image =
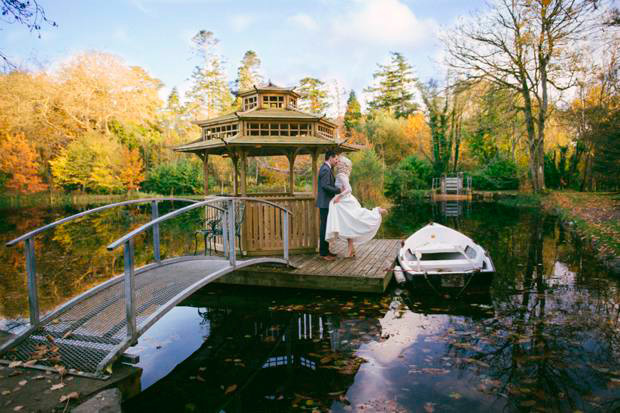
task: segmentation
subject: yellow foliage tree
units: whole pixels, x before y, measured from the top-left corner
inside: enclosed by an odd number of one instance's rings
[[[38,174],[39,166],[37,160],[38,156],[33,146],[29,144],[24,133],[13,135],[6,134],[5,139],[0,142],[0,170],[9,177],[5,184],[5,188],[21,193],[32,193],[41,191],[46,189],[47,185],[43,183],[41,178]]]

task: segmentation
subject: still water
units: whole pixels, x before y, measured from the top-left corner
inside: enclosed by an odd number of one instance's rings
[[[608,275],[582,241],[563,228],[555,217],[495,203],[456,205],[414,203],[393,208],[379,234],[387,238],[407,236],[431,219],[460,230],[489,250],[498,272],[490,286],[462,293],[457,299],[444,297],[441,291],[392,288],[384,295],[333,293],[304,290],[278,290],[208,286],[175,308],[146,333],[132,351],[141,355],[143,393],[123,405],[127,411],[247,412],[330,411],[394,412],[583,411],[620,411],[620,281]],[[37,257],[41,256],[41,299],[48,310],[73,295],[101,281],[108,272],[120,272],[121,259],[104,251],[106,244],[149,218],[147,208],[130,208],[105,214],[63,227],[37,240]],[[0,306],[5,329],[13,327],[27,306],[21,250],[1,248],[0,291],[4,298]],[[74,211],[33,209],[23,212],[0,210],[0,236],[2,241]],[[164,251],[171,256],[194,251],[192,228],[200,222],[199,215],[172,222],[162,229]],[[136,248],[143,263],[150,258],[148,234]]]

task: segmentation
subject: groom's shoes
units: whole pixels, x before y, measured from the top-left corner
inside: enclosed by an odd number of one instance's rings
[[[329,256],[337,258],[339,256],[336,254],[334,254],[330,252],[329,251],[328,256]]]
[[[336,260],[336,256],[332,255],[327,255],[325,256],[321,256],[320,255],[321,259],[328,261],[332,261]]]

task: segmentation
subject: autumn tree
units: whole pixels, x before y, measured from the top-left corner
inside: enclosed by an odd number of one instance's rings
[[[217,46],[219,42],[211,31],[201,30],[192,38],[193,50],[199,60],[199,64],[195,66],[194,70],[191,76],[192,86],[188,93],[191,110],[197,117],[210,117],[215,116],[229,109],[233,102],[233,98],[230,92],[224,71],[222,59],[217,52]]]
[[[593,7],[591,1],[585,0],[493,0],[488,8],[469,21],[459,24],[446,38],[445,42],[450,59],[449,65],[468,80],[486,80],[516,91],[522,98],[522,107],[528,139],[529,168],[533,189],[538,192],[545,189],[543,162],[544,156],[545,127],[549,114],[549,95],[551,89],[561,90],[570,87],[575,59],[575,45],[582,40],[587,31]]]
[[[298,90],[301,97],[298,104],[299,108],[305,111],[316,114],[323,114],[329,105],[328,100],[328,94],[324,82],[316,78],[310,77],[306,77],[302,79],[301,78]]]
[[[12,135],[6,134],[0,143],[0,171],[6,178],[4,185],[6,189],[24,194],[38,192],[47,188],[39,175],[39,165],[37,161],[38,157],[34,147],[27,140],[24,133]]]
[[[354,90],[351,90],[348,98],[347,103],[346,111],[344,117],[344,122],[345,130],[349,135],[352,130],[360,131],[361,127],[361,120],[362,116],[361,111],[361,107]]]
[[[397,118],[406,117],[417,109],[417,106],[413,99],[416,80],[413,74],[413,69],[402,54],[397,52],[391,52],[390,57],[390,61],[387,65],[378,64],[378,70],[373,73],[373,78],[376,84],[363,90],[371,96],[369,103],[370,109],[380,109],[389,111],[394,114]]]
[[[124,189],[131,191],[135,191],[139,189],[140,183],[144,181],[145,177],[144,172],[144,164],[138,150],[134,149],[123,148],[121,155],[121,161],[119,178],[123,185]]]

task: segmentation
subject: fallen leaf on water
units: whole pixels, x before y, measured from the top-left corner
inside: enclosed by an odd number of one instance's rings
[[[19,411],[24,407],[21,405],[14,407],[13,411]]]
[[[237,388],[237,385],[235,384],[228,386],[225,391],[224,394],[227,395],[234,392]]]
[[[462,398],[462,395],[460,393],[456,392],[453,392],[449,394],[449,397],[455,400]]]
[[[5,390],[1,392],[1,395],[5,396],[12,393],[11,392],[10,390]]]
[[[68,400],[74,400],[79,398],[79,393],[77,392],[72,392],[65,395],[62,395],[59,400],[61,401],[59,402],[64,402]]]
[[[306,400],[306,405],[310,406],[314,404],[314,401],[312,400]]]
[[[434,411],[434,407],[435,403],[432,403],[428,402],[424,404],[424,411],[428,413],[433,413]]]
[[[46,334],[46,338],[50,343],[54,343],[55,342],[54,337],[48,334],[47,336]]]
[[[15,368],[20,366],[24,363],[21,361],[14,361],[9,364],[9,368]]]
[[[33,377],[32,376],[32,380],[40,380],[45,378],[46,377],[42,375],[38,375]]]
[[[65,385],[62,383],[57,383],[59,384],[51,385],[53,386],[49,389],[53,391],[55,390],[58,390],[64,387]]]
[[[22,380],[17,383],[21,386],[25,386],[27,384],[27,380]]]
[[[69,330],[71,331],[67,331],[62,337],[63,339],[67,339],[68,337],[72,335],[73,331]]]
[[[28,361],[24,363],[23,362],[23,366],[27,367],[31,367],[36,364],[38,360],[30,360]]]

